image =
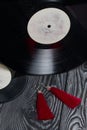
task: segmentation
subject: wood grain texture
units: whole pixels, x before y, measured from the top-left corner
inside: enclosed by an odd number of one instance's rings
[[[54,75],[46,76],[28,76],[20,77],[20,80],[24,80],[26,81],[25,84],[22,84],[26,87],[24,92],[18,97],[12,101],[0,105],[0,130],[87,130],[87,63],[84,63],[84,64],[66,73]],[[74,109],[71,109],[69,108],[65,105],[53,95],[44,88],[46,87],[39,86],[38,88],[38,83],[43,83],[47,86],[48,85],[55,85],[59,88],[69,93],[78,97],[82,98],[82,101],[80,105]],[[53,113],[54,113],[55,117],[53,120],[41,121],[37,120],[36,102],[37,96],[37,92],[38,90],[42,90],[44,95],[45,96],[49,106]],[[16,83],[18,81],[15,81],[15,85]],[[15,80],[19,80],[19,77],[18,79]]]
[[[16,78],[14,82],[14,87],[19,81],[20,80],[24,80],[25,82],[23,85],[26,87],[24,92],[18,97],[12,101],[8,102],[9,103],[0,104],[0,130],[87,130],[87,62],[85,62],[85,63],[78,67],[68,72],[60,74],[47,76],[30,76],[26,75],[22,77],[18,78]],[[76,108],[72,110],[65,105],[53,95],[47,91],[44,87],[38,87],[38,82],[43,83],[47,86],[48,85],[55,85],[59,88],[65,91],[81,98],[82,98],[82,101],[80,105]],[[37,92],[38,90],[42,90],[44,95],[45,96],[49,106],[53,113],[54,113],[55,117],[53,120],[43,121],[41,121],[37,120],[37,112],[36,108]],[[85,12],[87,12],[87,4],[83,4],[85,5],[80,5],[76,6],[68,7],[74,16],[77,17],[80,22],[83,26],[83,27],[87,29],[87,16]],[[25,11],[23,12],[26,13],[26,17],[28,17],[29,13],[30,12],[27,12],[29,8],[32,8],[31,2],[28,0],[19,0],[21,8]],[[5,5],[6,4],[2,2],[2,4],[4,4]],[[29,2],[29,5],[26,3]]]

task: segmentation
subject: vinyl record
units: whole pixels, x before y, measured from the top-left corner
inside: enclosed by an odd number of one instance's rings
[[[4,88],[11,82],[12,76],[11,72],[8,68],[8,67],[0,63],[0,90]]]
[[[23,91],[25,87],[26,80],[23,75],[20,76],[16,74],[14,76],[14,71],[13,71],[5,65],[1,63],[0,64],[0,103],[8,102],[19,96]]]
[[[19,10],[19,7],[13,8],[10,10],[14,12],[10,15],[10,21],[11,29],[13,29],[11,34],[10,41],[8,37],[8,45],[10,49],[6,50],[7,51],[6,55],[8,57],[2,56],[2,62],[6,64],[16,71],[19,71],[26,74],[36,75],[40,75],[53,74],[62,73],[74,68],[81,64],[87,59],[86,55],[86,51],[87,33],[80,24],[76,18],[72,16],[70,12],[63,6],[56,5],[51,3],[51,5],[47,4],[47,5],[42,4],[41,6],[37,6],[32,9],[29,14],[27,13],[23,13],[23,11]],[[14,30],[16,30],[16,33],[14,33]],[[14,35],[12,35],[13,32]]]

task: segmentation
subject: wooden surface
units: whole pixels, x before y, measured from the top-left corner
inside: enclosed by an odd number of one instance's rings
[[[14,79],[14,84],[15,86],[19,79],[20,80],[25,80],[25,82],[23,85],[26,87],[24,92],[18,97],[12,101],[7,103],[1,104],[0,107],[0,130],[87,130],[87,63],[85,63],[80,66],[66,73],[61,74],[57,75],[43,76],[23,76]],[[37,96],[37,92],[38,82],[44,83],[46,85],[55,85],[59,88],[71,94],[79,97],[83,99],[82,100],[81,105],[72,110],[65,105],[53,95],[47,91],[44,87],[39,87],[40,90],[42,90],[50,107],[55,116],[56,117],[52,120],[42,121],[37,120],[36,103]]]
[[[1,104],[0,105],[0,130],[87,130],[87,63],[85,63],[80,66],[66,73],[56,75],[46,76],[23,76],[14,79],[14,86],[18,84],[21,80],[24,80],[25,81],[23,85],[26,87],[24,92],[18,97],[12,101],[7,103]],[[37,97],[37,93],[38,81],[45,84],[46,85],[55,85],[59,88],[71,94],[79,97],[83,99],[82,100],[81,105],[76,108],[72,110],[65,105],[53,95],[47,91],[46,90],[45,88],[41,87],[40,89],[42,90],[50,107],[55,116],[54,120],[42,121],[37,120],[36,101]],[[82,25],[86,28],[87,28],[87,16],[85,12],[87,11],[87,4],[85,5],[83,5],[83,7],[78,6],[70,8],[72,9],[69,8],[74,15],[78,14],[77,15],[77,16]],[[83,11],[83,15],[82,13]]]

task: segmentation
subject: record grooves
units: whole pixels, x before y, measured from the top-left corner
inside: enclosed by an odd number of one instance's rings
[[[12,46],[11,39],[8,39],[7,43],[9,48],[7,51],[7,57],[5,57],[2,53],[1,56],[1,61],[5,64],[9,66],[13,69],[20,72],[27,74],[34,75],[45,75],[61,73],[68,71],[74,68],[83,63],[87,59],[86,54],[86,50],[87,50],[86,46],[87,38],[87,33],[76,19],[71,14],[65,7],[64,5],[62,6],[55,4],[51,2],[51,5],[44,2],[45,3],[41,6],[38,5],[37,7],[34,6],[32,11],[29,15],[25,10],[20,11],[17,15],[17,10],[20,8],[18,4],[14,10],[16,10],[17,17],[16,22],[14,16],[15,18],[14,12],[12,16],[11,14],[10,21],[13,17],[14,19],[14,23],[12,23],[11,27],[14,28],[20,27],[18,29],[18,33],[17,33],[12,36],[14,38],[13,45],[15,45],[15,47],[17,43],[15,44],[16,40],[18,42],[19,40],[19,47],[18,44],[16,49],[20,51],[17,51],[10,47]],[[13,50],[11,50],[12,53],[10,54],[10,49],[13,49]],[[17,27],[16,24],[15,24],[17,21]],[[8,34],[11,33],[10,31]]]

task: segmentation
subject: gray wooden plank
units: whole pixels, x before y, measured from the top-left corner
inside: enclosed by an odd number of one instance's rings
[[[70,93],[78,97],[81,97],[82,99],[81,105],[72,110],[73,109],[71,109],[64,105],[63,106],[61,117],[60,126],[60,130],[86,130],[87,128],[87,63],[86,63],[81,66],[69,72],[68,75],[69,75],[67,81],[67,85],[65,90]]]
[[[8,103],[5,103],[1,112],[0,115],[1,122],[0,127],[1,130],[31,130],[35,129],[36,130],[40,129],[41,130],[45,130],[49,129],[50,130],[54,130],[52,129],[58,130],[60,119],[62,107],[62,103],[60,101],[56,100],[55,96],[54,96],[50,93],[44,88],[41,88],[47,101],[49,105],[49,106],[54,114],[55,114],[55,118],[52,120],[45,121],[41,121],[37,120],[36,116],[37,116],[36,108],[37,90],[35,87],[35,86],[38,82],[39,79],[41,79],[41,82],[45,83],[43,84],[48,84],[50,83],[55,85],[56,78],[55,74],[54,76],[41,76],[43,77],[35,76],[28,76],[24,77],[24,80],[27,79],[26,82],[26,88],[24,92],[23,92],[21,96],[20,96],[14,100]],[[58,82],[57,86],[61,86],[58,84],[64,83],[63,79],[63,75],[58,75]],[[64,77],[66,76],[65,74]],[[23,81],[23,78],[22,79]]]
[[[14,100],[10,102],[3,104],[1,104],[0,121],[0,130],[86,130],[87,128],[87,104],[87,80],[87,65],[85,62],[84,64],[77,68],[73,70],[68,72],[69,73],[64,73],[56,75],[44,76],[28,76],[20,77],[20,80],[24,80],[26,81],[24,85],[26,86],[26,88],[24,92],[18,97]],[[54,113],[55,117],[53,120],[43,121],[41,121],[37,120],[36,102],[37,96],[37,92],[38,82],[44,83],[46,85],[55,85],[59,88],[63,90],[67,91],[67,92],[82,98],[82,102],[80,106],[72,110],[65,105],[53,95],[49,92],[43,87],[39,87],[40,91],[41,89],[43,93],[46,98],[47,101],[49,106],[53,113]]]

